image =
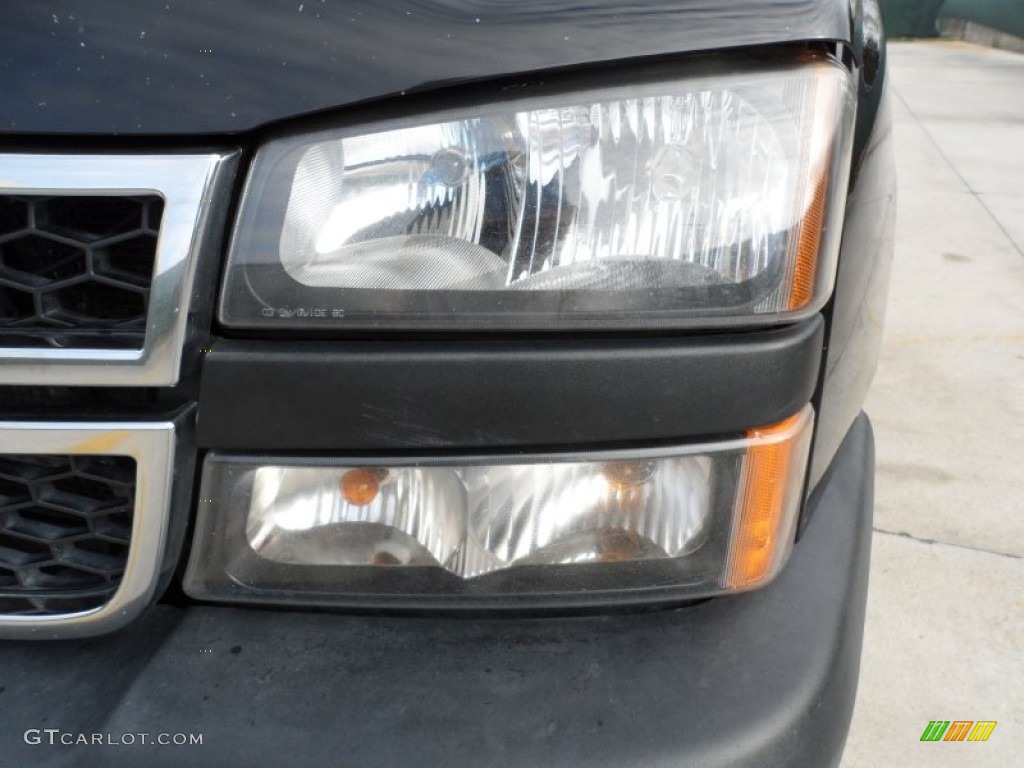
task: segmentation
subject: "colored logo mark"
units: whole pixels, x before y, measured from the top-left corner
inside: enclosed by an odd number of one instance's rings
[[[997,721],[930,721],[919,741],[987,741],[995,728]]]

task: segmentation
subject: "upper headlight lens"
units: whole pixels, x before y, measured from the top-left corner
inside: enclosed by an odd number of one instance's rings
[[[298,326],[302,327],[519,328],[680,326],[792,319],[820,308],[832,284],[837,239],[831,225],[845,195],[854,100],[849,73],[831,59],[815,59],[722,75],[571,94],[557,98],[377,125],[358,131],[340,130],[274,140],[257,153],[230,254],[220,319],[233,327]]]

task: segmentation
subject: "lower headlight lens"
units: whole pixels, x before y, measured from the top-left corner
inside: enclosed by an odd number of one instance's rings
[[[758,586],[775,576],[789,550],[802,491],[812,418],[809,408],[781,424],[748,433],[746,439],[646,453],[635,452],[583,457],[448,464],[345,462],[341,460],[272,460],[213,454],[206,460],[196,544],[186,578],[186,590],[199,598],[331,604],[370,602],[500,607],[528,602],[578,605],[599,600],[642,601],[700,596]]]
[[[845,197],[855,100],[850,73],[831,58],[809,56],[797,61],[773,59],[688,77],[659,69],[641,83],[520,101],[271,140],[258,151],[244,195],[226,272],[220,319],[228,326],[251,328],[599,328],[747,324],[795,319],[817,310],[827,298],[833,280],[838,219]]]

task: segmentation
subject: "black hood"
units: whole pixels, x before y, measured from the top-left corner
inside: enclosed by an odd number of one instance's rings
[[[297,115],[390,96],[440,83],[651,55],[701,51],[739,46],[815,40],[851,41],[851,0],[438,0],[191,0],[89,0],[58,2],[8,0],[3,3],[0,54],[0,131],[10,134],[209,134],[238,132]]]

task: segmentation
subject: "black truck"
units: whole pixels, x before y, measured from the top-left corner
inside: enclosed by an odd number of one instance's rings
[[[0,13],[0,742],[2,765],[834,766],[840,762],[856,693],[867,584],[873,493],[873,436],[862,405],[876,366],[892,251],[895,189],[883,34],[876,0],[526,0],[12,1]]]

